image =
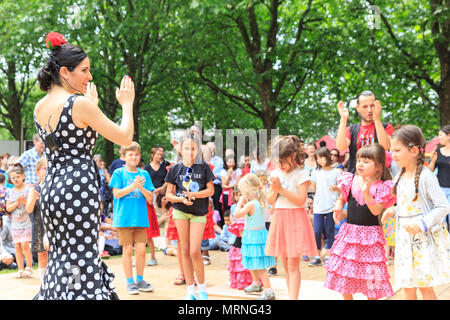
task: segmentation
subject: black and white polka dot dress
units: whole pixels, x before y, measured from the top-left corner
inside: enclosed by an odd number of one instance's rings
[[[61,299],[65,300],[82,299],[117,299],[112,282],[114,276],[99,255],[97,242],[100,226],[100,198],[99,187],[96,172],[92,158],[92,150],[98,135],[90,126],[84,129],[76,127],[72,119],[72,107],[77,95],[72,95],[65,103],[60,116],[59,123],[54,131],[54,136],[58,138],[60,147],[53,151],[46,145],[45,151],[48,162],[47,171],[40,198],[42,217],[50,247],[48,267],[40,290],[34,299]],[[35,119],[35,123],[39,134],[44,141],[47,134]]]

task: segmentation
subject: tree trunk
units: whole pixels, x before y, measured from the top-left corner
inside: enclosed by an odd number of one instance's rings
[[[446,79],[442,79],[441,86],[441,90],[438,92],[439,96],[439,103],[440,121],[441,127],[450,124],[450,77],[448,76],[447,75]]]
[[[22,115],[20,101],[17,90],[16,85],[16,64],[12,61],[7,62],[8,68],[8,73],[7,75],[8,79],[8,83],[9,95],[7,95],[7,102],[8,106],[6,106],[8,112],[10,116],[11,126],[10,132],[16,140],[20,140],[21,138]],[[24,138],[26,129],[24,127]]]

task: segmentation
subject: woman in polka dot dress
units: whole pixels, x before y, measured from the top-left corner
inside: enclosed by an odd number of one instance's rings
[[[97,93],[94,85],[89,83],[92,79],[89,60],[81,48],[66,43],[63,37],[57,33],[56,38],[50,39],[52,47],[46,66],[39,71],[38,78],[41,89],[48,94],[36,105],[34,116],[37,129],[46,146],[45,150],[48,163],[48,167],[40,198],[43,221],[49,242],[49,263],[40,290],[34,299],[117,299],[112,282],[114,276],[99,256],[97,243],[100,224],[100,201],[98,173],[92,159],[92,152],[98,133],[117,144],[126,145],[131,144],[134,127],[133,122],[132,107],[134,100],[134,85],[129,77],[123,77],[120,89],[116,89],[116,98],[122,106],[123,114],[121,125],[117,125],[108,119],[98,107]],[[86,94],[81,96],[76,93]]]

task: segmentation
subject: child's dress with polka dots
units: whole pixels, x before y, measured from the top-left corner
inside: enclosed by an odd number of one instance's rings
[[[92,152],[98,133],[89,127],[80,128],[75,125],[72,118],[72,108],[77,95],[71,95],[65,103],[61,112],[58,124],[52,133],[53,137],[54,148],[45,143],[45,151],[48,163],[46,176],[42,188],[40,199],[42,217],[49,243],[49,260],[45,276],[39,292],[34,299],[59,300],[91,299],[106,300],[117,298],[112,281],[114,276],[105,263],[101,260],[97,243],[101,223],[99,182],[97,177],[98,173],[92,159]],[[40,126],[35,117],[35,123],[41,138],[45,141],[48,133]]]
[[[373,215],[366,204],[358,182],[358,176],[353,177],[352,173],[344,173],[339,180],[339,185],[343,199],[348,201],[347,221],[342,225],[330,251],[331,255],[325,267],[328,271],[326,276],[325,287],[343,294],[354,294],[359,292],[372,299],[393,296],[393,291],[389,279],[384,246],[386,242],[377,216]],[[381,204],[386,208],[394,204],[397,199],[392,195],[393,181],[375,181],[370,188],[370,193],[376,203]]]

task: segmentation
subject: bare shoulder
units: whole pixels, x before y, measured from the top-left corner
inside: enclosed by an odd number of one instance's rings
[[[73,105],[73,109],[76,109],[78,112],[78,109],[83,108],[83,111],[87,111],[92,110],[90,111],[98,110],[98,106],[88,98],[80,95],[74,101]]]
[[[45,96],[39,100],[36,104],[35,108],[34,109],[34,114],[36,115],[40,113],[45,104],[47,100],[47,96]]]

